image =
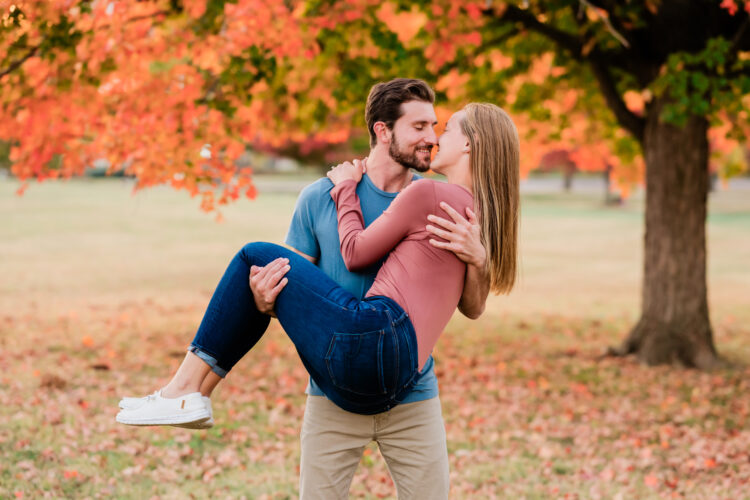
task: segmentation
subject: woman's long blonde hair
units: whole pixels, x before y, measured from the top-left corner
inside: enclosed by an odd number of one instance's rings
[[[471,103],[464,107],[465,116],[460,125],[470,144],[470,162],[475,203],[481,230],[481,240],[487,251],[486,270],[490,278],[490,288],[496,293],[509,293],[513,287],[517,276],[517,246],[519,219],[519,186],[520,178],[519,165],[520,147],[517,129],[508,114],[496,105],[485,103]]]

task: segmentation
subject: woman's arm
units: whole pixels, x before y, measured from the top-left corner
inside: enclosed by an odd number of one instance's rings
[[[347,268],[352,271],[367,267],[377,262],[405,238],[416,224],[423,224],[426,216],[427,205],[434,204],[434,189],[428,181],[416,181],[399,194],[388,209],[365,229],[359,200],[356,194],[356,181],[349,179],[340,182],[331,191],[331,195],[337,207],[337,211],[341,253]]]
[[[490,289],[490,280],[485,270],[486,252],[481,242],[480,227],[473,211],[466,207],[467,219],[445,202],[441,202],[440,206],[449,216],[451,220],[431,214],[427,217],[431,224],[426,225],[427,230],[444,241],[433,239],[428,240],[432,245],[452,252],[467,265],[467,269],[463,292],[458,307],[459,311],[470,319],[476,319],[484,312],[486,300]]]

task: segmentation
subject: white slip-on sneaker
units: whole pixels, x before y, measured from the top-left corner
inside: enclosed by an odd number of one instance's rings
[[[192,429],[207,429],[213,427],[214,423],[211,402],[210,398],[206,396],[201,396],[208,410],[210,415],[209,419],[201,422],[194,422],[183,424],[174,424],[175,427],[178,427]]]
[[[136,407],[121,410],[116,417],[117,422],[128,425],[168,425],[204,422],[210,418],[211,414],[204,401],[202,395],[198,392],[183,395],[176,398],[166,398],[161,396],[161,390],[147,397],[144,403]]]
[[[152,394],[148,396],[140,397],[124,397],[119,401],[118,405],[120,409],[131,409],[136,408],[141,405],[150,397],[158,393],[159,389]]]

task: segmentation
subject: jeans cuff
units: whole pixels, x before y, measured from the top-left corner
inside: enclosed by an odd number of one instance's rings
[[[218,375],[219,377],[223,378],[227,375],[228,371],[218,366],[216,358],[210,355],[197,346],[192,343],[188,348],[188,352],[191,352],[208,364],[212,371]]]

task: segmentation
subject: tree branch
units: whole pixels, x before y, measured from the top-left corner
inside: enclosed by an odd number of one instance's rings
[[[724,75],[726,79],[731,80],[741,76],[750,77],[750,67],[746,66],[741,68],[731,70],[726,72]]]
[[[630,42],[619,32],[615,29],[610,19],[610,13],[605,9],[601,7],[593,5],[590,1],[586,0],[579,0],[583,6],[586,6],[593,9],[602,20],[608,30],[621,44],[627,48],[630,48]],[[605,10],[609,16],[605,16],[598,12],[600,10]]]
[[[6,69],[0,71],[0,79],[17,69],[36,54],[44,43],[44,37],[40,43],[30,48],[28,52],[24,56],[10,64]],[[168,10],[160,10],[152,13],[132,17],[125,20],[123,24],[127,24],[172,13]],[[112,24],[106,24],[96,27],[96,29],[106,29],[112,26]]]
[[[481,44],[477,48],[474,53],[476,54],[480,53],[490,48],[495,47],[501,44],[519,33],[518,29],[514,27],[514,28],[503,34],[488,40],[483,40]]]
[[[31,48],[24,56],[10,64],[6,69],[0,72],[0,80],[6,75],[12,72],[21,66],[25,62],[29,59],[34,56],[41,46],[41,43]]]
[[[609,108],[611,109],[621,126],[630,132],[639,142],[643,141],[645,126],[645,119],[635,114],[628,109],[618,90],[607,66],[599,61],[591,61],[591,67],[599,85],[600,90]]]
[[[165,16],[173,12],[169,10],[159,10],[151,13],[145,14],[139,16],[135,16],[131,18],[124,20],[123,24],[128,24],[139,21],[161,16]],[[111,23],[106,24],[97,26],[93,29],[105,29],[109,28],[114,25]]]
[[[617,4],[613,2],[608,0],[587,0],[584,2],[590,4],[595,7],[607,11],[611,15],[612,11]]]
[[[473,64],[468,58],[472,59],[487,50],[493,48],[498,47],[506,41],[519,33],[518,29],[514,27],[507,32],[487,40],[483,40],[481,44],[475,48],[471,55],[467,55],[466,57],[456,58],[448,64],[443,65],[440,69],[441,72],[446,72],[460,67],[461,65],[466,63]]]
[[[532,13],[514,6],[509,6],[498,19],[491,10],[486,12],[493,14],[495,20],[501,22],[518,22],[525,28],[545,36],[563,49],[567,50],[574,59],[582,62],[596,58],[606,61],[608,65],[613,66],[635,75],[627,61],[622,58],[621,51],[603,51],[595,48],[587,53],[584,42],[574,35],[541,22]]]
[[[563,48],[567,49],[576,59],[582,59],[582,54],[583,46],[578,38],[571,34],[540,22],[531,12],[509,4],[498,20],[516,22],[522,24],[525,28],[543,35]]]
[[[730,56],[735,56],[738,51],[743,40],[743,38],[750,24],[750,15],[742,23],[733,37],[732,42],[730,49]]]
[[[513,6],[508,6],[503,14],[499,17],[498,22],[506,21],[517,22],[526,28],[542,35],[570,53],[573,58],[581,62],[586,62],[590,64],[605,101],[622,127],[629,131],[636,139],[642,142],[645,128],[645,120],[629,110],[622,99],[610,72],[610,66],[616,66],[628,71],[626,62],[614,59],[617,54],[597,50],[585,51],[583,42],[575,36],[552,26],[542,23],[529,11]]]

